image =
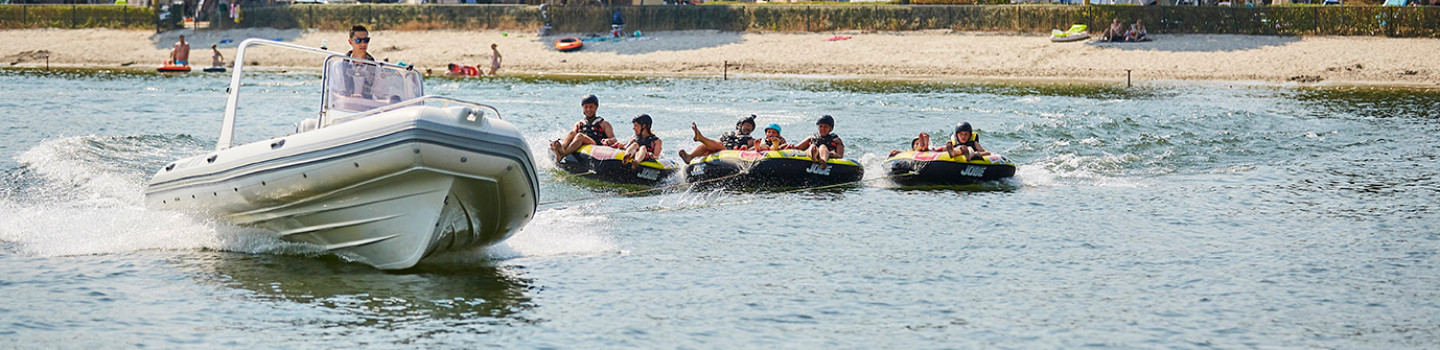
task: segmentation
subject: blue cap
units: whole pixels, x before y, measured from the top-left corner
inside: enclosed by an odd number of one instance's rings
[[[771,123],[764,128],[767,129],[773,129],[777,131],[779,134],[782,130],[780,126],[776,123]]]

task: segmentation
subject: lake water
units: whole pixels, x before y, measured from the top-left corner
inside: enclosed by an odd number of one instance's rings
[[[144,208],[142,185],[164,163],[214,148],[228,76],[194,74],[181,76],[87,71],[0,70],[0,296],[0,347],[293,348],[1117,348],[1436,348],[1440,342],[1440,92],[1182,83],[1134,88],[996,85],[940,82],[892,83],[795,80],[637,79],[429,80],[428,93],[493,104],[526,135],[542,163],[541,201],[562,201],[627,191],[572,179],[555,172],[544,147],[578,117],[580,95],[600,95],[600,113],[626,132],[631,115],[649,113],[670,157],[688,141],[691,121],[714,137],[743,115],[758,114],[760,124],[779,123],[793,142],[814,131],[815,117],[834,114],[851,156],[867,166],[867,182],[853,188],[785,193],[676,188],[653,194],[544,205],[529,226],[501,246],[433,258],[412,271],[384,272],[209,218]],[[891,188],[879,173],[888,150],[905,147],[918,131],[944,135],[959,120],[975,124],[984,146],[1021,164],[1014,181],[970,188],[918,191]],[[255,141],[284,134],[319,106],[317,74],[273,72],[253,75],[242,99],[239,141]]]

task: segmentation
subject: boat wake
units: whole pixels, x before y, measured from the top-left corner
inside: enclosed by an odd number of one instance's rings
[[[145,208],[143,191],[145,180],[153,170],[175,157],[202,152],[211,142],[184,135],[143,135],[118,137],[84,136],[46,140],[14,157],[18,167],[7,170],[0,182],[0,246],[7,253],[36,257],[47,257],[116,254],[144,251],[191,251],[212,250],[255,254],[322,255],[325,251],[317,245],[284,241],[264,229],[235,226],[203,215]],[[542,211],[536,214],[535,220],[506,243],[466,253],[437,256],[453,263],[526,257],[613,252],[614,248],[603,231],[574,231],[575,227],[600,227],[604,219],[581,215],[583,208]]]

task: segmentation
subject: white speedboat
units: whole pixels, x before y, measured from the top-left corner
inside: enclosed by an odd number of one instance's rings
[[[507,238],[531,220],[536,208],[537,178],[532,156],[521,134],[491,106],[424,94],[420,75],[410,69],[381,62],[349,58],[338,53],[270,40],[250,39],[241,43],[235,60],[242,63],[248,47],[273,46],[316,53],[324,56],[324,96],[319,117],[303,119],[293,134],[232,147],[244,65],[235,65],[221,132],[215,151],[167,164],[154,175],[146,189],[146,204],[153,208],[207,212],[237,224],[270,229],[286,240],[312,243],[382,269],[404,269],[435,253],[494,244]]]

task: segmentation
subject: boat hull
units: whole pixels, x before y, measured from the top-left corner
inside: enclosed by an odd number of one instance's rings
[[[154,208],[208,212],[236,224],[266,228],[286,240],[316,244],[342,255],[384,269],[405,269],[436,253],[493,244],[505,240],[534,216],[537,179],[528,148],[510,123],[495,119],[464,120],[468,112],[427,107],[411,107],[286,137],[244,145],[169,164],[156,175],[146,190],[146,203]]]

